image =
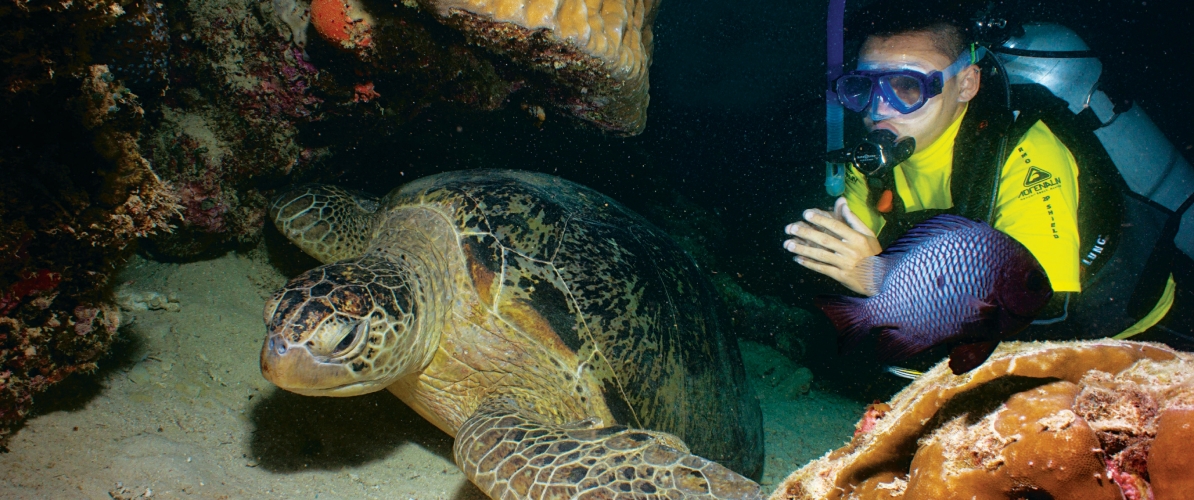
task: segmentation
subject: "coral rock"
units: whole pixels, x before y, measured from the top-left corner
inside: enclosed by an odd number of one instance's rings
[[[1163,412],[1159,419],[1157,434],[1148,455],[1148,469],[1156,500],[1173,500],[1194,498],[1194,456],[1187,447],[1194,443],[1194,408],[1171,408]]]
[[[450,25],[464,32],[470,40],[543,73],[551,74],[572,91],[572,96],[564,107],[572,113],[605,129],[632,135],[640,133],[645,128],[649,86],[648,74],[653,48],[652,24],[658,9],[659,0],[620,0],[595,3],[575,0],[428,0],[429,5]]]
[[[8,291],[0,296],[0,316],[6,315],[18,306],[23,298],[36,293],[50,291],[57,287],[61,280],[61,274],[42,269],[35,272],[30,272],[24,275],[21,280],[11,286]]]
[[[373,82],[367,82],[365,83],[357,84],[354,88],[354,93],[353,102],[368,102],[381,96],[379,93],[375,91]]]
[[[1119,500],[1121,491],[1103,474],[1104,464],[1090,451],[1101,447],[1092,429],[1070,409],[1080,388],[1071,382],[1057,382],[1014,395],[1000,408],[975,424],[967,425],[965,416],[958,416],[924,441],[912,459],[905,498],[951,498],[998,499],[1017,498],[1033,491],[1048,491],[1055,500]],[[959,485],[967,485],[966,489],[958,490]]]
[[[0,449],[30,410],[35,395],[75,372],[92,371],[114,340],[120,315],[104,302],[110,273],[131,253],[135,238],[168,231],[179,214],[168,184],[161,181],[141,153],[139,140],[147,124],[140,100],[123,78],[134,80],[148,91],[164,88],[170,43],[163,5],[105,0],[83,0],[62,2],[11,2],[0,6],[0,35],[11,42],[0,45],[0,58],[7,64],[0,80],[0,100],[5,111],[0,146],[5,175],[0,185],[0,348]]]
[[[512,91],[529,86],[529,99],[549,103],[557,109],[607,131],[632,136],[644,130],[649,99],[649,71],[653,48],[652,26],[659,0],[612,0],[594,3],[576,0],[403,0],[402,5],[364,2],[360,0],[312,0],[309,20],[324,40],[357,56],[353,66],[355,74],[375,79],[382,94],[392,94],[384,75],[396,73],[407,75],[400,88],[412,94],[411,85],[442,81],[451,85],[434,85],[428,90],[447,99],[479,109],[491,109],[503,102]],[[303,22],[295,0],[273,0],[275,19],[293,33]],[[462,33],[464,37],[444,37],[437,21]]]
[[[1194,354],[1180,352],[1158,344],[1103,340],[1075,342],[1004,342],[982,366],[964,375],[953,375],[943,361],[890,400],[890,409],[880,418],[865,416],[866,423],[847,446],[832,452],[788,476],[771,499],[925,499],[948,498],[1001,499],[1042,498],[1094,500],[1103,499],[1191,498],[1191,461],[1182,448],[1194,438]]]
[[[532,31],[543,30],[550,33],[550,38],[600,62],[603,69],[623,80],[634,78],[646,72],[650,61],[652,37],[651,24],[658,6],[658,0],[621,0],[596,3],[574,0],[431,0],[434,6],[441,16],[467,14]]]

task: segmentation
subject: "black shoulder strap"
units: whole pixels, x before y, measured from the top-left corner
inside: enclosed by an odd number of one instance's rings
[[[1024,128],[1016,137],[1021,136],[1038,121],[1043,121],[1060,141],[1067,146],[1079,167],[1078,185],[1079,196],[1078,221],[1081,244],[1080,249],[1084,277],[1092,274],[1108,261],[1119,244],[1125,215],[1123,195],[1130,190],[1094,132],[1101,124],[1091,109],[1087,109],[1076,115],[1071,112],[1067,103],[1039,84],[1021,84],[1011,86],[1013,101],[1021,113],[1016,124],[1017,129]]]
[[[978,63],[982,74],[982,89],[971,102],[960,126],[954,148],[951,181],[952,208],[947,210],[925,210],[908,213],[899,196],[893,196],[893,211],[886,216],[888,226],[880,234],[880,242],[885,247],[912,227],[935,215],[949,213],[989,222],[990,215],[1004,160],[1007,156],[1008,131],[1014,121],[1014,116],[1008,106],[1008,90],[1000,70],[988,57]]]
[[[1005,80],[997,67],[986,60],[981,65],[983,90],[971,101],[967,114],[960,127],[954,150],[951,185],[951,196],[957,213],[972,219],[990,222],[1005,160],[1010,153],[1007,149],[1014,146],[1020,135],[1014,130],[1015,116],[1009,107],[1008,89]]]
[[[984,89],[973,100],[960,127],[954,151],[951,190],[954,206],[948,210],[926,210],[908,213],[898,196],[894,196],[893,211],[886,216],[888,225],[879,237],[885,247],[915,225],[939,213],[952,213],[989,223],[1004,164],[1015,146],[1033,125],[1042,120],[1070,151],[1079,166],[1079,209],[1078,217],[1083,275],[1087,276],[1097,271],[1117,248],[1125,214],[1123,195],[1129,189],[1094,132],[1100,123],[1089,108],[1075,116],[1065,102],[1038,84],[1003,85],[996,66],[982,63]],[[1014,104],[1016,114],[1007,105],[1008,94]]]

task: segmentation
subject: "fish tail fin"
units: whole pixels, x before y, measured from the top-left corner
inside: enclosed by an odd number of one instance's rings
[[[877,295],[881,289],[882,284],[888,272],[890,265],[890,260],[881,256],[876,255],[864,259],[857,264],[849,273],[864,287],[865,294],[869,296]]]
[[[821,295],[816,297],[815,303],[829,318],[839,333],[838,340],[838,348],[840,354],[849,351],[871,331],[872,327],[866,313],[863,309],[866,299],[857,298],[838,295]]]

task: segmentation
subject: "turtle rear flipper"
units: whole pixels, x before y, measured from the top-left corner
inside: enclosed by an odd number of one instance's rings
[[[455,460],[470,480],[492,498],[574,499],[631,499],[650,495],[654,498],[732,499],[763,499],[759,485],[721,465],[691,454],[679,439],[667,433],[626,428],[622,426],[586,429],[583,425],[553,425],[520,408],[507,397],[486,402],[463,425],[457,435],[454,447]]]
[[[379,204],[378,199],[362,193],[350,191],[333,186],[311,184],[298,187],[276,197],[270,207],[270,216],[278,230],[306,253],[325,263],[329,263],[362,255],[373,238]]]

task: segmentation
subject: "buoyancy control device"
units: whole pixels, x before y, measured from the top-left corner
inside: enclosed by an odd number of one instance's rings
[[[1103,64],[1076,33],[1061,25],[1049,23],[1025,23],[1021,32],[991,50],[1001,62],[1011,84],[1037,83],[1068,104],[1071,112],[1078,114],[1088,109],[1092,111],[1101,124],[1094,132],[1131,191],[1179,215],[1182,219],[1173,243],[1186,255],[1194,257],[1194,211],[1187,210],[1194,199],[1194,169],[1137,104],[1118,111],[1112,100],[1099,87]]]
[[[1075,32],[1064,26],[1051,23],[1023,23],[1013,27],[1007,19],[994,16],[988,10],[979,13],[974,19],[979,34],[1001,33],[984,41],[1006,72],[1009,84],[1039,84],[1067,103],[1070,111],[1077,115],[1089,109],[1100,122],[1094,133],[1131,191],[1181,217],[1174,241],[1176,248],[1194,258],[1194,211],[1188,209],[1194,202],[1194,169],[1137,104],[1119,110],[1109,96],[1099,88],[1103,65],[1095,54]],[[858,148],[843,148],[843,110],[832,88],[832,81],[842,74],[844,65],[842,32],[845,0],[830,0],[827,29],[828,41],[827,78],[830,85],[826,95],[827,135],[826,190],[832,196],[840,196],[844,190],[845,157],[841,154]]]

